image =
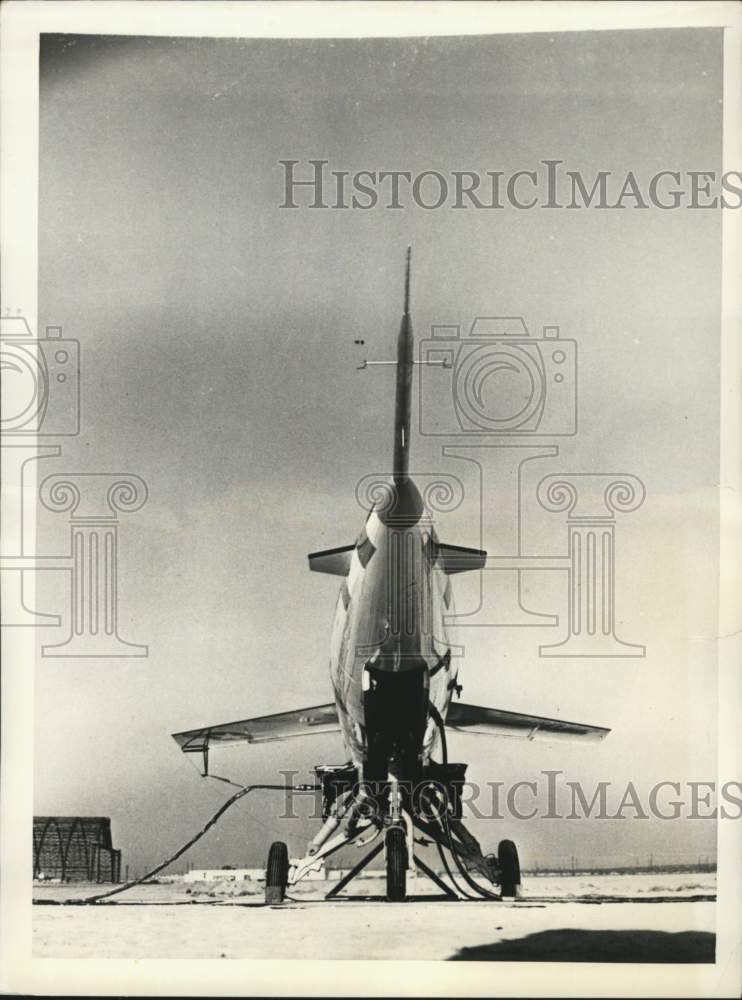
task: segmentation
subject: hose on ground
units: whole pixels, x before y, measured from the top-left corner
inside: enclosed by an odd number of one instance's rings
[[[262,790],[275,790],[282,791],[307,792],[319,790],[322,786],[312,785],[291,786],[274,784],[257,784],[243,786],[228,799],[196,834],[168,858],[140,877],[108,891],[78,900],[66,901],[70,905],[86,905],[95,903],[128,890],[149,880],[180,857],[207,833],[218,821],[237,801],[253,791]]]
[[[500,900],[501,896],[491,892],[473,880],[464,866],[457,852],[448,821],[447,814],[444,809],[443,818],[438,819],[449,849],[462,877],[467,884],[471,888],[483,898]],[[441,716],[435,705],[430,702],[429,707],[431,716],[435,722],[438,729],[441,741],[442,765],[447,766],[448,760],[447,745],[445,731],[445,725]],[[444,865],[454,885],[456,884],[448,869],[448,865]]]
[[[439,856],[443,864],[446,873],[450,881],[456,890],[465,899],[470,900],[474,900],[478,898],[468,893],[459,885],[451,870],[442,845],[437,840],[436,844]]]

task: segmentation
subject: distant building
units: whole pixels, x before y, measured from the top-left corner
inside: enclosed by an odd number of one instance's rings
[[[182,880],[189,883],[198,882],[235,881],[265,881],[265,869],[247,868],[218,868],[216,869],[192,869],[181,876]],[[309,871],[300,881],[339,881],[348,873],[349,869],[331,869],[321,868],[317,871]],[[383,870],[374,868],[368,868],[363,870],[358,874],[357,878],[377,878],[385,876]],[[411,869],[408,873],[408,878],[415,878],[417,873]]]
[[[218,869],[193,869],[182,876],[183,881],[188,882],[240,881],[247,880],[260,880],[265,878],[265,871],[260,869],[220,868]]]
[[[218,868],[216,869],[193,869],[182,876],[183,881],[188,882],[243,881],[265,881],[265,869],[247,868],[243,869],[237,868]],[[318,872],[309,872],[305,878],[312,880],[325,880],[326,874],[323,869]]]
[[[33,817],[33,875],[35,879],[58,881],[120,882],[121,851],[113,848],[110,817]]]
[[[183,876],[183,882],[265,882],[265,868],[193,868]],[[328,872],[322,867],[318,872],[308,872],[301,881],[322,882],[326,879],[340,878],[346,873],[338,868]]]

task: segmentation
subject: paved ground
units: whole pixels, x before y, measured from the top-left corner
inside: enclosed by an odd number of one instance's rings
[[[684,876],[684,880],[653,875],[646,884],[593,878],[587,883],[572,879],[536,880],[523,898],[513,902],[434,901],[419,897],[402,904],[389,904],[358,897],[328,902],[317,898],[321,888],[310,889],[309,895],[274,908],[263,905],[261,895],[189,894],[181,884],[144,886],[123,894],[107,905],[83,906],[36,905],[34,912],[34,954],[39,957],[164,958],[459,959],[573,961],[713,962],[715,909],[712,876]],[[35,898],[48,902],[86,895],[93,888],[46,887],[35,890]],[[370,879],[361,888],[366,892],[383,890],[382,881]],[[617,886],[627,890],[617,896]]]

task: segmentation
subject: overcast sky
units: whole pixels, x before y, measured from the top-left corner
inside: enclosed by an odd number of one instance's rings
[[[543,768],[562,768],[569,779],[650,788],[655,781],[714,780],[716,765],[716,637],[720,223],[717,211],[621,211],[283,210],[281,159],[326,158],[333,169],[515,171],[553,157],[591,177],[599,169],[648,177],[660,170],[719,170],[721,142],[721,32],[665,30],[466,38],[316,41],[46,37],[41,49],[40,324],[61,324],[82,351],[82,431],[44,471],[132,471],[146,479],[151,497],[141,512],[120,517],[120,613],[122,638],[150,645],[147,660],[38,660],[36,688],[35,812],[108,815],[132,871],[154,863],[189,837],[229,794],[226,786],[203,781],[169,736],[173,731],[330,701],[329,632],[338,581],[307,572],[306,552],[353,542],[364,517],[353,492],[361,476],[387,470],[391,459],[393,392],[391,370],[356,371],[360,358],[390,358],[399,324],[405,246],[414,244],[413,319],[418,340],[437,323],[469,325],[477,315],[523,315],[534,337],[550,323],[579,344],[579,435],[558,440],[560,456],[530,463],[524,483],[524,545],[529,554],[562,555],[566,550],[565,516],[541,511],[533,491],[547,472],[628,472],[647,484],[643,508],[618,518],[616,599],[619,637],[648,646],[640,659],[550,659],[538,657],[539,644],[560,641],[565,627],[461,629],[466,656],[461,674],[466,702],[610,726],[614,732],[601,746],[528,744],[452,736],[451,757],[469,762],[472,781],[534,779]],[[505,836],[518,840],[524,865],[577,858],[601,861],[687,860],[715,850],[712,822],[553,822],[474,824],[487,851]],[[453,472],[463,478],[468,502],[438,523],[443,540],[512,555],[514,503],[504,450],[482,457],[489,485],[481,504],[471,470],[441,455],[442,439],[414,435],[412,469]],[[254,797],[241,804],[189,855],[193,865],[260,864],[271,840],[287,839],[294,854],[314,828],[276,820],[276,804]],[[278,770],[346,760],[339,738],[324,737],[235,750],[222,768],[237,780],[275,780]],[[540,573],[528,580],[529,608],[565,617],[565,574]],[[68,542],[64,516],[43,512],[39,527],[42,552],[61,551]],[[67,612],[64,574],[39,586],[39,610]],[[472,582],[460,580],[459,608],[471,609]],[[490,574],[483,615],[496,605],[498,590]]]

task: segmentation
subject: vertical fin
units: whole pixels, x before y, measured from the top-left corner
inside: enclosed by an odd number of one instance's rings
[[[410,308],[410,282],[411,260],[411,253],[412,249],[411,245],[408,245],[406,257],[405,291],[404,308],[404,314],[409,316]]]
[[[409,471],[409,444],[414,343],[410,313],[411,246],[407,246],[404,309],[397,345],[396,395],[395,405],[394,452],[393,475],[395,483],[401,484],[407,482]]]

